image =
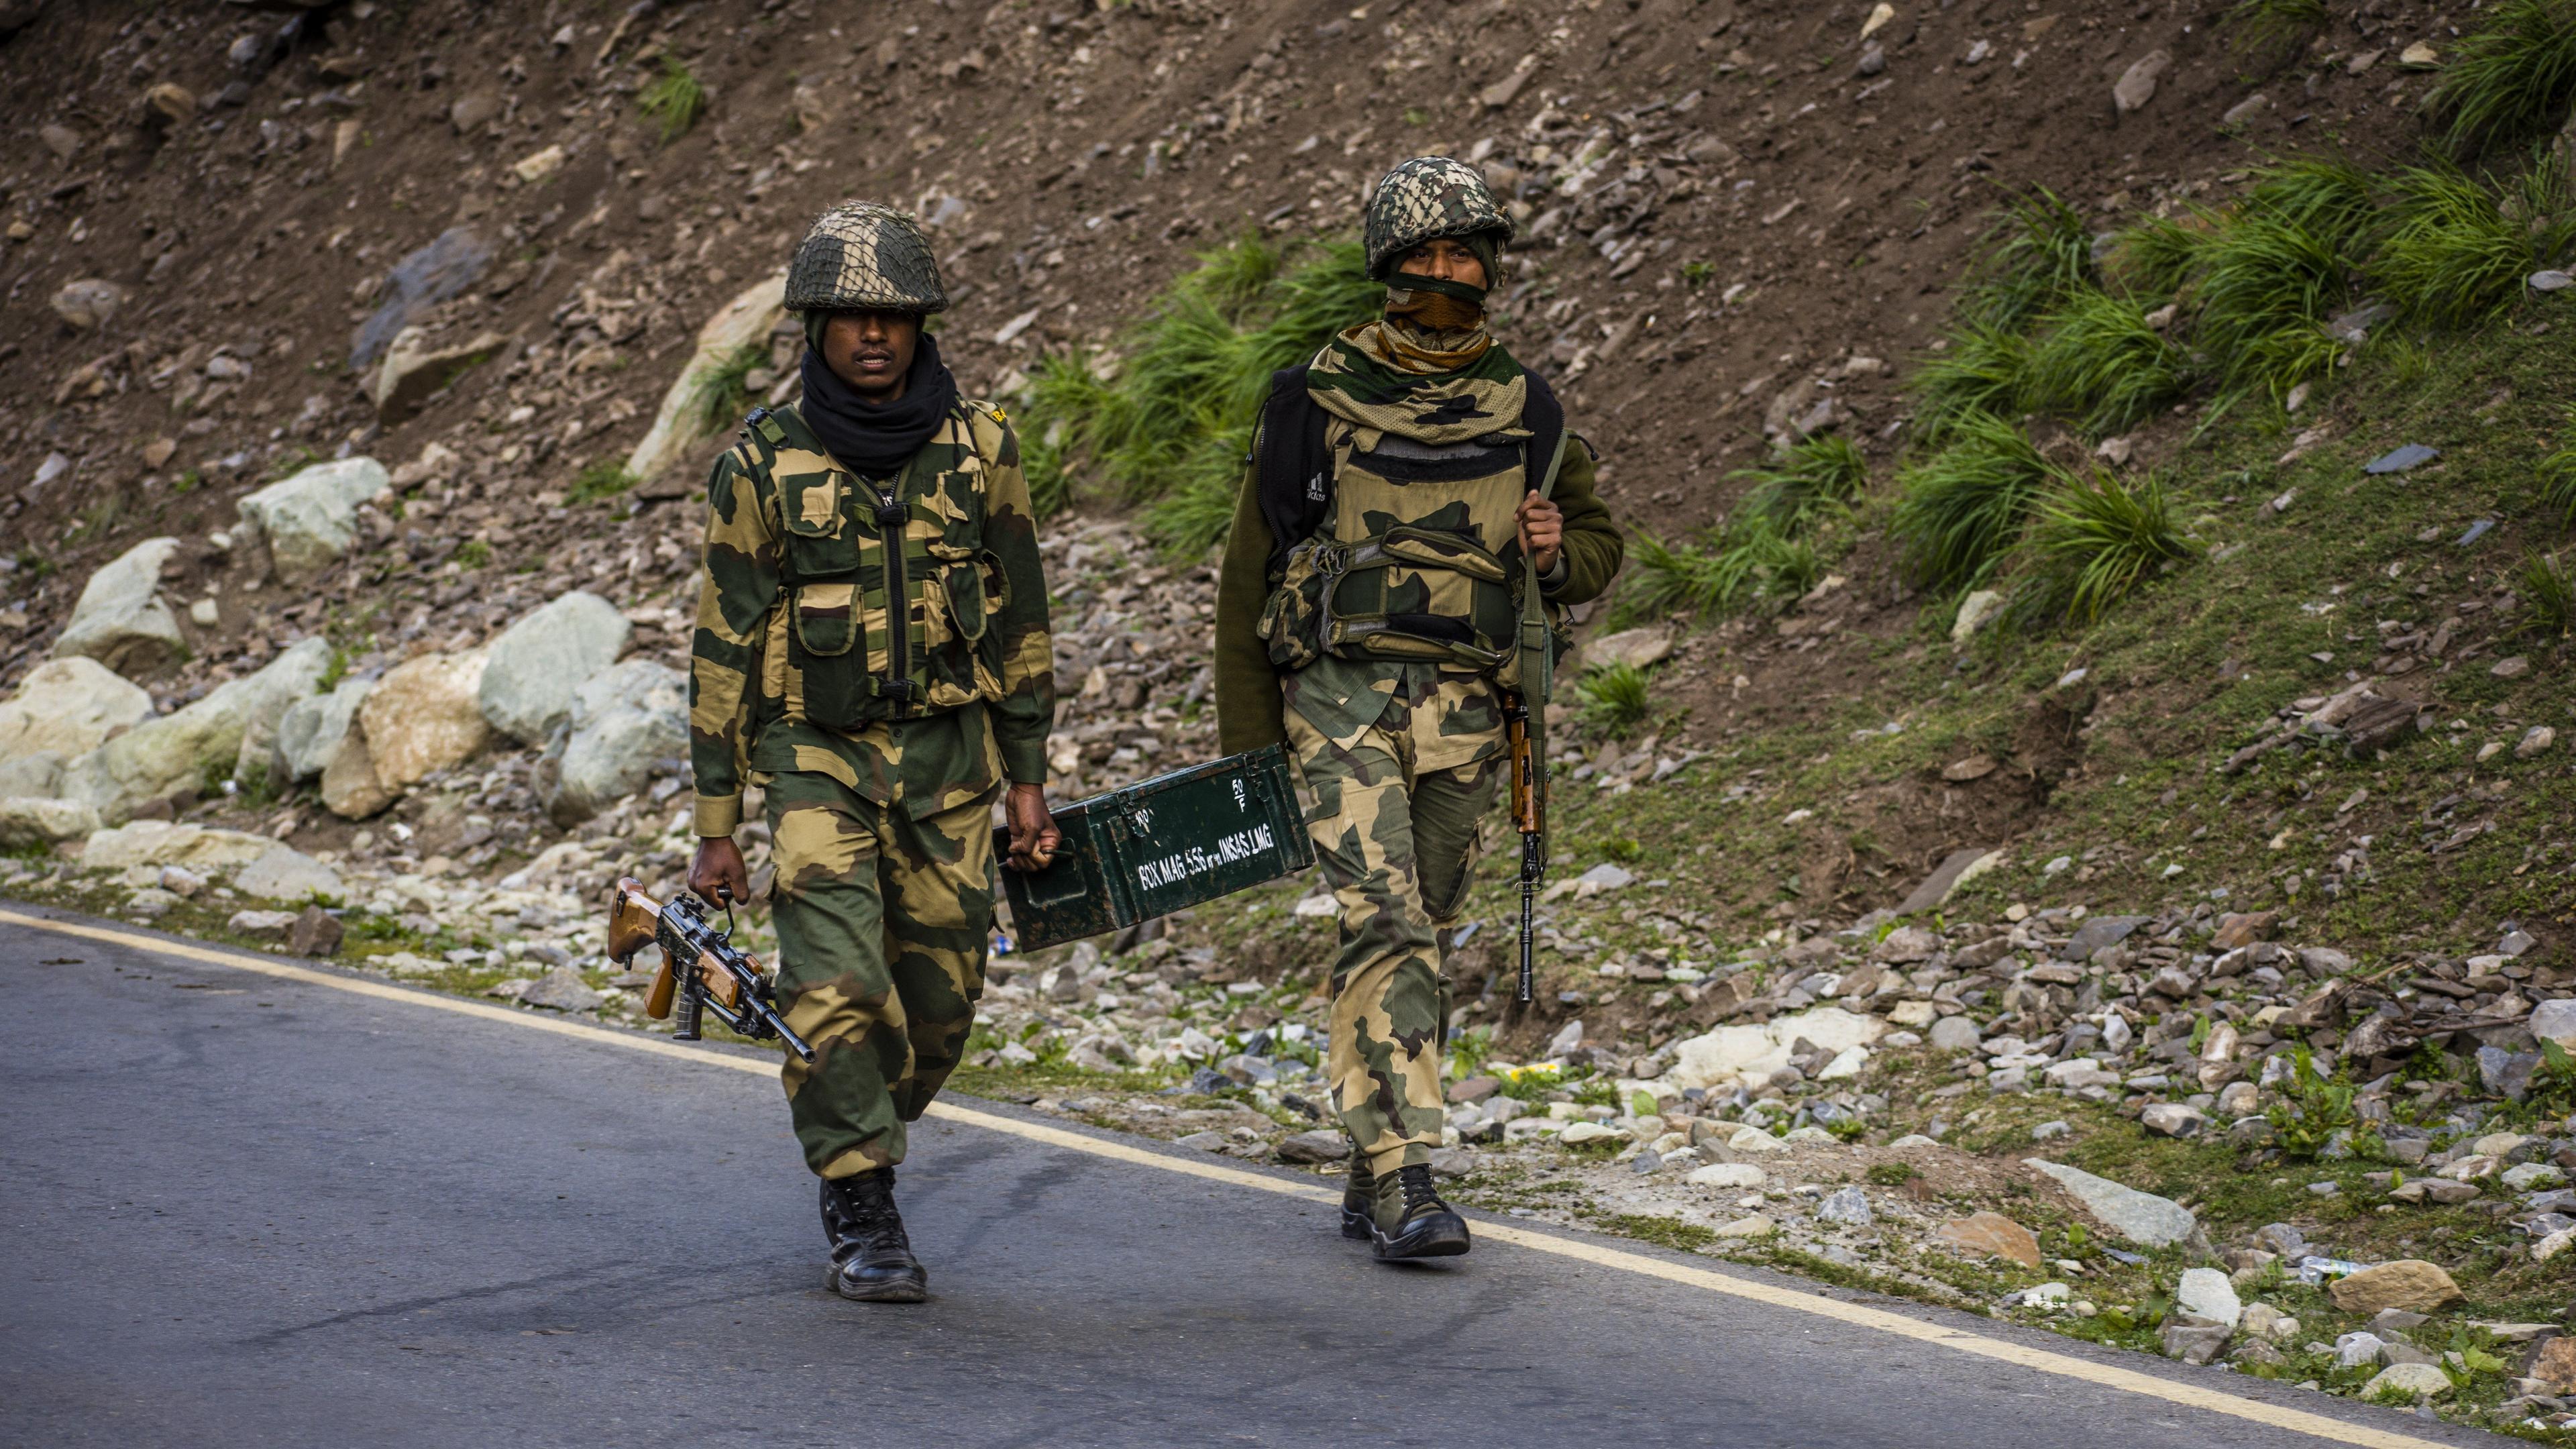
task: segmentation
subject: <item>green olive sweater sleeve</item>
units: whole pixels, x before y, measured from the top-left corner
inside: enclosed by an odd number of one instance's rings
[[[1552,498],[1563,514],[1563,578],[1543,585],[1545,597],[1566,605],[1586,603],[1602,595],[1615,577],[1624,559],[1624,538],[1596,493],[1596,461],[1587,443],[1569,433]]]
[[[1265,644],[1257,635],[1260,615],[1269,594],[1268,562],[1271,549],[1270,530],[1258,507],[1256,469],[1245,468],[1220,570],[1213,648],[1213,669],[1221,751],[1234,754],[1285,741],[1282,692]]]

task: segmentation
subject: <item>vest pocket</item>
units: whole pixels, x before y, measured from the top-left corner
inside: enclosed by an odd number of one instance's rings
[[[805,653],[822,659],[848,654],[860,639],[859,590],[854,580],[801,584],[795,598],[795,624],[798,641]]]
[[[788,565],[793,575],[809,577],[849,573],[859,567],[858,543],[844,520],[845,480],[838,472],[782,478],[780,502]]]

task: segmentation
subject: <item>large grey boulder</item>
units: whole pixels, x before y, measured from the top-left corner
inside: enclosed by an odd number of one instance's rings
[[[0,759],[0,798],[13,797],[53,799],[60,797],[65,767],[64,757],[54,751],[37,751],[14,759]]]
[[[203,874],[228,873],[254,862],[278,844],[265,836],[186,823],[143,820],[89,834],[81,856],[83,867],[92,870],[124,870],[137,865],[182,866]]]
[[[0,849],[15,850],[51,846],[66,840],[85,839],[103,824],[95,810],[87,805],[58,799],[0,796]]]
[[[632,625],[613,604],[595,594],[576,590],[562,595],[514,623],[493,642],[479,688],[481,714],[496,729],[530,746],[543,745],[571,713],[577,688],[616,661],[632,633]]]
[[[51,652],[53,658],[87,657],[126,677],[152,672],[180,658],[186,650],[177,617],[158,593],[161,567],[181,545],[174,536],[144,540],[92,574]]]
[[[649,781],[655,761],[685,756],[688,744],[686,679],[681,673],[640,657],[617,664],[593,677],[577,690],[569,720],[538,770],[538,796],[557,822],[577,822],[635,793]]]
[[[360,706],[374,683],[370,678],[343,679],[329,694],[312,695],[295,702],[282,717],[277,728],[275,772],[283,782],[301,784],[319,778],[332,763],[352,729]]]
[[[2133,1242],[2154,1248],[2188,1239],[2198,1226],[2194,1213],[2177,1203],[2059,1163],[2031,1157],[2025,1164],[2057,1180],[2099,1221]]]
[[[245,738],[257,730],[272,736],[280,719],[296,701],[311,694],[329,663],[330,647],[318,638],[298,642],[252,676],[226,682],[193,704],[171,714],[150,720],[66,764],[60,786],[63,797],[89,804],[111,823],[127,819],[136,807],[201,780],[208,764],[236,768]]]
[[[0,761],[15,761],[46,751],[66,760],[99,746],[112,735],[150,720],[154,712],[150,694],[90,657],[76,656],[49,660],[30,671],[13,697],[0,704]]]
[[[275,577],[290,586],[309,580],[345,554],[357,534],[359,507],[390,487],[390,474],[373,458],[353,457],[315,465],[242,497],[235,506],[246,531],[264,540]]]
[[[627,470],[640,482],[651,483],[671,468],[696,463],[703,451],[701,444],[707,437],[704,401],[706,377],[745,346],[762,342],[783,313],[785,274],[783,270],[753,282],[721,308],[700,329],[691,356],[673,380],[648,431],[626,459]]]

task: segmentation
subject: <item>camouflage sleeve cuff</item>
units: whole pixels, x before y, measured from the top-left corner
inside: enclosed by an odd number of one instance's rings
[[[1047,779],[1048,766],[1045,736],[1027,740],[1004,740],[999,743],[1006,777],[1015,784],[1031,784],[1043,786]]]
[[[694,807],[694,833],[703,838],[731,838],[743,820],[742,796],[738,793],[718,796],[697,795]]]

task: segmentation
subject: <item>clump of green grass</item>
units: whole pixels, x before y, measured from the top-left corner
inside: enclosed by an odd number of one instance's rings
[[[2375,291],[2396,308],[2401,323],[2428,328],[2458,328],[2480,321],[2516,299],[2530,270],[2559,259],[2576,240],[2576,215],[2563,169],[2553,164],[2538,165],[2503,187],[2446,164],[2407,167],[2396,176],[2388,232],[2367,267]]]
[[[1867,461],[1856,444],[1837,434],[1820,433],[1787,445],[1765,464],[1735,472],[1732,477],[1744,479],[1752,485],[1737,508],[1738,515],[1759,518],[1781,533],[1796,535],[1821,518],[1841,511],[1860,491],[1867,481]]]
[[[642,90],[638,97],[638,107],[643,116],[659,125],[662,144],[669,145],[687,133],[701,117],[706,107],[706,90],[685,64],[675,55],[664,53],[659,76]]]
[[[2031,356],[2029,375],[2032,399],[2041,406],[2079,419],[2086,431],[2096,437],[2128,429],[2186,395],[2195,381],[2191,360],[2164,333],[2148,323],[2145,308],[2133,299],[2087,288],[2073,295],[2042,322],[2044,332]]]
[[[1958,426],[1949,445],[1901,473],[1889,532],[1904,550],[1909,570],[1920,583],[1939,589],[1973,587],[1985,580],[2019,539],[2034,508],[2051,483],[2052,470],[2016,424],[1988,415],[1975,415]]]
[[[2517,588],[2526,608],[2520,628],[2525,633],[2564,639],[2576,630],[2576,580],[2557,557],[2534,552],[2527,556],[2518,573]]]
[[[2561,0],[2505,0],[2488,13],[2486,24],[2464,37],[2445,67],[2442,79],[2426,100],[2426,107],[2454,154],[2463,157],[2512,147],[2557,129],[2576,95],[2576,9]]]
[[[488,566],[493,556],[489,543],[479,538],[466,540],[457,550],[453,557],[461,569],[470,571]]]
[[[2266,1113],[2277,1146],[2292,1160],[2313,1160],[2319,1156],[2336,1133],[2354,1128],[2356,1118],[2352,1107],[2356,1088],[2339,1073],[2330,1080],[2317,1076],[2310,1051],[2303,1045],[2293,1050],[2293,1071],[2281,1084],[2279,1096]]]
[[[2218,226],[2208,218],[2197,216],[2188,221],[2149,215],[2116,232],[2104,261],[2105,283],[2139,297],[2166,297],[2181,291],[2200,265],[2202,253]]]
[[[695,411],[703,434],[716,434],[731,428],[744,416],[753,401],[748,381],[751,374],[769,364],[769,351],[765,345],[748,342],[699,371],[695,379]]]
[[[2160,480],[2152,475],[2133,488],[2108,472],[2096,468],[2087,476],[2069,476],[2041,503],[2025,549],[2030,575],[2026,605],[2042,617],[2067,618],[2085,626],[2099,621],[2148,575],[2191,557],[2192,549]]]
[[[625,493],[633,488],[639,480],[617,459],[601,459],[588,464],[576,476],[566,495],[566,503],[576,506],[605,500]],[[480,567],[489,560],[490,554],[486,545],[479,558],[467,562],[464,549],[460,549],[458,557],[465,567]]]
[[[2561,526],[2576,527],[2576,445],[2554,451],[2543,459],[2539,471],[2539,501],[2545,515],[2553,516]]]
[[[1822,558],[1810,540],[1789,536],[1758,517],[1742,517],[1694,542],[1673,543],[1641,530],[1613,613],[1624,623],[1663,613],[1730,614],[1745,612],[1764,602],[1791,599],[1808,592],[1822,573]]]
[[[1591,670],[1577,685],[1584,700],[1583,713],[1588,721],[1608,734],[1623,736],[1646,719],[1652,711],[1652,685],[1646,672],[1624,661]]]
[[[2321,326],[2350,302],[2350,278],[2368,252],[2378,210],[2374,185],[2368,174],[2339,157],[2307,157],[2273,165],[2201,253],[2202,271],[2193,285],[2198,308],[2194,338],[2210,357],[2224,391],[2261,392],[2277,398],[2332,364],[2342,348]]]
[[[1250,431],[1272,372],[1306,360],[1332,334],[1376,313],[1383,286],[1367,278],[1360,246],[1350,239],[1280,247],[1251,235],[1206,253],[1162,295],[1145,319],[1120,336],[1106,355],[1049,357],[1033,369],[1025,400],[1031,446],[1027,462],[1033,495],[1042,500],[1069,498],[1077,471],[1119,500],[1142,506],[1147,531],[1167,550],[1184,555],[1202,550],[1225,533]]]
[[[1946,337],[1947,346],[1920,359],[1908,383],[1916,398],[1912,428],[1918,442],[1940,447],[1972,419],[1989,416],[2014,417],[2024,411],[2030,390],[2032,346],[2018,331],[1968,320]]]
[[[2239,0],[2220,20],[2239,53],[2276,52],[2304,43],[2309,35],[2328,21],[2328,12],[2322,0]]]
[[[2042,186],[2011,196],[1999,213],[1978,276],[1963,300],[1963,310],[1973,319],[1996,327],[2015,328],[2045,313],[2095,280],[2091,233],[2080,212]]]

